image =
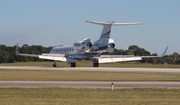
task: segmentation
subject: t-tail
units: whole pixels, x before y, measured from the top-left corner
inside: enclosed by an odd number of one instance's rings
[[[114,26],[118,26],[133,25],[137,25],[144,24],[144,22],[138,22],[124,23],[115,23],[114,21],[108,22],[104,22],[92,21],[86,20],[86,22],[90,23],[104,26],[101,34],[100,37],[95,43],[96,44],[108,45],[109,40],[111,31],[111,27]]]

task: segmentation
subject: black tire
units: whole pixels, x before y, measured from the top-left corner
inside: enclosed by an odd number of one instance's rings
[[[96,63],[96,67],[99,67],[99,63]]]
[[[93,67],[99,67],[99,63],[95,62],[93,63]]]
[[[73,63],[70,63],[70,67],[73,67]]]
[[[76,67],[76,63],[74,63],[74,67]]]
[[[76,63],[70,63],[70,67],[76,67]]]
[[[53,63],[53,67],[56,67],[58,65],[54,64]]]

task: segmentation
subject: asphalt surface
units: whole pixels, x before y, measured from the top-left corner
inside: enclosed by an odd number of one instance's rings
[[[32,87],[30,88],[35,87],[33,88],[40,87],[54,87],[71,88],[96,88],[111,89],[112,83],[112,82],[101,82],[79,81],[0,81],[0,87],[27,87],[25,88]],[[180,88],[180,82],[113,82],[113,84],[115,88],[115,89],[128,88]]]
[[[89,71],[108,72],[130,72],[149,73],[165,73],[180,74],[180,69],[174,69],[164,68],[166,69],[158,68],[109,68],[101,67],[97,68],[89,67],[82,67],[70,68],[66,67],[62,68],[42,67],[26,66],[0,66],[0,69],[13,70],[48,70],[67,71]],[[112,82],[99,82],[81,81],[0,81],[0,87],[27,87],[25,88],[32,87],[54,87],[73,88],[106,88],[111,89],[112,83]],[[113,82],[115,89],[124,88],[180,88],[180,82]]]
[[[0,69],[13,70],[51,70],[66,71],[91,71],[106,72],[132,72],[147,73],[165,73],[180,74],[180,69],[176,69],[164,68],[119,68],[101,67],[96,68],[92,67],[77,67],[73,68],[67,67],[62,68],[58,67],[60,68],[56,67],[58,68],[48,67],[42,67],[36,66],[38,67],[32,66],[0,66]]]

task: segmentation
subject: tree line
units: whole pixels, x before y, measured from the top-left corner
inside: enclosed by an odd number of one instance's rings
[[[37,61],[48,61],[46,60],[33,57],[29,57],[19,56],[16,55],[16,45],[12,46],[0,45],[0,63],[7,63],[20,62]],[[124,50],[120,49],[114,49],[114,52],[112,53],[106,53],[104,54],[121,55],[126,55],[143,56],[155,56],[158,54],[156,53],[152,54],[148,51],[143,48],[139,47],[136,45],[130,45],[128,49]],[[171,64],[180,64],[180,54],[176,52],[172,53],[174,54],[166,55],[165,57],[161,58],[147,58],[137,62],[145,63],[160,64],[166,64],[164,63]],[[35,54],[49,53],[52,48],[53,48],[52,46],[48,47],[44,47],[40,45],[32,45],[30,46],[26,44],[22,45],[24,46],[19,47],[19,51],[20,53]]]
[[[28,57],[20,56],[16,55],[16,45],[12,46],[0,45],[0,63],[8,63],[21,62],[36,61],[47,61],[42,59],[41,59],[34,57]],[[20,53],[35,54],[49,53],[52,48],[53,47],[44,47],[40,45],[32,45],[30,46],[26,44],[22,45],[24,46],[19,47],[19,51]]]

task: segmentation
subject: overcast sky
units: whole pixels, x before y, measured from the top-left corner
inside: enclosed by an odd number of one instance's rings
[[[174,52],[180,53],[180,0],[70,0],[6,0],[0,0],[0,44],[3,44],[12,46],[17,43],[21,46],[24,44],[35,45],[50,46],[61,45],[59,44],[69,45],[73,44],[75,41],[82,40],[85,38],[89,38],[93,41],[97,40],[100,35],[102,30],[102,26],[90,24],[85,22],[85,20],[105,21],[126,22],[145,22],[145,25],[120,26],[116,26],[112,27],[111,35],[110,37],[115,40],[116,48],[119,49],[125,49],[131,45],[137,45],[140,47],[144,48],[152,53],[157,53],[160,55],[164,50],[166,46],[170,46],[167,54],[171,54]]]

